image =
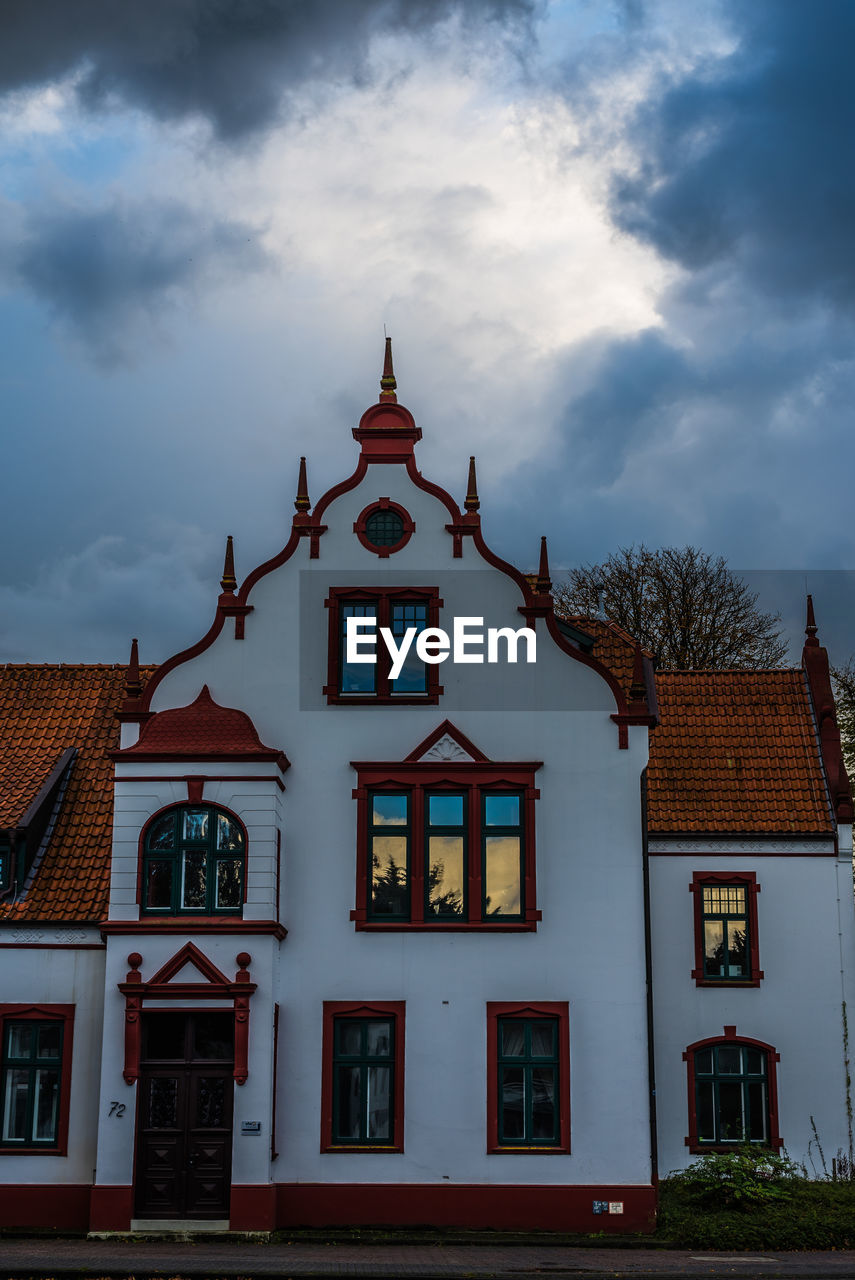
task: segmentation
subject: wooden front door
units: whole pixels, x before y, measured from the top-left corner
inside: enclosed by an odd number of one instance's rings
[[[136,1215],[142,1218],[228,1218],[229,1212],[233,1101],[234,1016],[231,1011],[180,1013],[154,1011],[143,1015],[142,1055],[140,1063],[136,1184]]]

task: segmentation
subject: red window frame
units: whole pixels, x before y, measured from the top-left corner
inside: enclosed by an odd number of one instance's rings
[[[569,1154],[571,1149],[570,1106],[570,1065],[569,1006],[567,1001],[526,1003],[487,1002],[487,1154]],[[558,1026],[559,1067],[559,1143],[546,1146],[501,1145],[499,1141],[498,1116],[499,1101],[498,1078],[498,1034],[499,1020],[505,1018],[557,1020]]]
[[[362,510],[354,523],[353,529],[362,545],[367,549],[382,558],[386,558],[402,549],[409,541],[416,527],[409,514],[404,507],[386,497],[382,497]],[[371,542],[367,535],[367,521],[375,512],[387,510],[397,513],[403,523],[403,533],[398,542],[387,546],[378,546]]]
[[[754,872],[727,872],[695,871],[688,890],[693,894],[695,964],[691,974],[697,986],[737,988],[758,987],[764,976],[759,964],[759,949],[757,896],[761,889]],[[746,904],[749,934],[749,960],[750,974],[743,978],[725,978],[704,976],[703,888],[710,885],[744,887],[746,891]]]
[[[437,587],[396,587],[392,588],[331,588],[325,603],[329,613],[328,656],[328,682],[322,689],[329,705],[421,705],[437,703],[443,689],[439,682],[439,664],[425,664],[427,675],[427,691],[421,694],[395,694],[391,691],[389,674],[390,660],[385,646],[380,643],[378,633],[376,691],[370,694],[342,694],[340,690],[341,674],[341,605],[348,603],[377,604],[378,628],[390,626],[391,603],[402,601],[427,604],[429,627],[438,627],[439,611],[443,603]]]
[[[369,1002],[323,1001],[323,1024],[320,1152],[325,1153],[404,1153],[404,1128],[405,1001]],[[373,1145],[334,1143],[333,1138],[333,1076],[335,1041],[335,1021],[342,1018],[364,1019],[377,1018],[389,1018],[394,1020],[393,1110],[393,1139],[391,1143]]]
[[[536,905],[535,803],[541,793],[534,785],[534,776],[542,762],[483,762],[391,763],[351,762],[358,775],[358,786],[352,793],[357,802],[356,907],[350,914],[357,930],[386,932],[418,930],[444,932],[477,931],[535,931],[542,916]],[[425,792],[467,791],[468,822],[467,916],[458,920],[425,920],[424,908],[425,852]],[[371,792],[409,792],[411,801],[410,919],[392,921],[372,920],[369,915],[370,888],[369,831]],[[482,919],[481,804],[482,794],[520,793],[522,797],[523,833],[523,912],[520,918]]]
[[[59,1111],[56,1143],[52,1145],[40,1144],[27,1146],[15,1144],[0,1145],[0,1156],[34,1155],[67,1156],[73,1043],[73,1026],[76,1006],[71,1004],[30,1005],[23,1004],[0,1004],[0,1049],[5,1043],[6,1023],[12,1021],[35,1021],[42,1022],[57,1021],[63,1024],[62,1053],[60,1073]]]
[[[688,1111],[688,1134],[683,1141],[693,1155],[709,1151],[724,1152],[739,1150],[739,1144],[731,1142],[726,1144],[699,1142],[696,1106],[696,1088],[695,1055],[697,1051],[725,1044],[758,1049],[766,1055],[767,1071],[767,1091],[769,1114],[769,1149],[778,1150],[784,1145],[779,1130],[776,1065],[780,1060],[780,1055],[773,1045],[735,1033],[737,1027],[725,1025],[723,1029],[723,1035],[700,1040],[688,1046],[682,1056],[687,1065]],[[762,1151],[766,1148],[759,1144],[754,1144]]]

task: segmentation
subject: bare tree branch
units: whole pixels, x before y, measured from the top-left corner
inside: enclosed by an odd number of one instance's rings
[[[713,557],[692,546],[651,550],[643,545],[621,548],[599,564],[590,564],[571,570],[568,579],[554,589],[557,612],[563,616],[595,614],[600,600],[606,615],[639,640],[663,668],[678,669],[769,668],[780,666],[788,650],[781,637],[780,616],[757,609],[758,596],[730,571],[723,557]]]

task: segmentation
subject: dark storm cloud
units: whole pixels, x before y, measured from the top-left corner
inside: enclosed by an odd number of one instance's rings
[[[113,0],[4,0],[0,22],[0,91],[46,84],[76,70],[82,74],[76,90],[81,101],[94,109],[115,98],[166,120],[192,116],[206,117],[220,138],[235,140],[276,120],[283,94],[313,79],[358,78],[364,74],[368,44],[375,35],[425,30],[456,13],[469,22],[524,23],[534,12],[536,0],[147,0],[124,4]]]
[[[142,330],[199,283],[264,266],[267,260],[252,228],[236,221],[206,220],[178,203],[150,202],[132,206],[117,203],[100,209],[57,209],[33,214],[7,262],[7,273],[28,287],[105,364],[117,363],[130,354],[130,346]]]
[[[817,297],[849,307],[855,300],[855,254],[852,250],[852,228],[855,221],[855,166],[852,162],[852,140],[855,133],[855,95],[852,91],[852,52],[855,47],[855,7],[850,0],[823,0],[818,4],[782,3],[778,0],[727,0],[723,9],[738,44],[728,58],[711,59],[640,112],[633,138],[642,173],[614,190],[613,213],[622,228],[654,245],[659,252],[693,271],[728,264],[736,266],[753,285],[769,295]]]

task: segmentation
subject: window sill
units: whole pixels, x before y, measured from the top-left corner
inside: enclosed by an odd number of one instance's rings
[[[737,1142],[731,1143],[702,1143],[687,1137],[683,1140],[685,1145],[692,1154],[702,1154],[707,1152],[720,1153],[729,1153],[743,1151],[746,1144]],[[748,1144],[752,1150],[762,1151],[767,1150],[780,1150],[783,1146],[783,1138],[773,1138],[766,1142],[753,1142]]]
[[[354,922],[355,931],[380,932],[447,932],[454,933],[475,932],[498,933],[521,932],[535,932],[543,914],[536,910],[529,919],[498,922],[471,921],[451,922],[429,922],[391,921],[387,922],[363,920],[358,919],[355,912],[351,912],[351,918]]]
[[[350,1145],[338,1144],[321,1147],[321,1154],[348,1154],[361,1153],[384,1154],[404,1154],[404,1147],[400,1145]]]
[[[0,1157],[26,1155],[56,1156],[67,1157],[67,1150],[53,1146],[49,1147],[4,1145],[0,1147]]]
[[[488,1154],[545,1155],[570,1155],[569,1147],[551,1145],[549,1146],[496,1146],[488,1149]]]
[[[402,695],[385,694],[367,695],[357,694],[351,695],[338,693],[325,685],[323,692],[326,697],[328,705],[350,705],[365,706],[388,705],[428,705],[437,704],[440,696],[444,691],[442,686],[423,694],[415,695]]]
[[[764,971],[760,970],[750,978],[728,979],[703,977],[697,970],[693,970],[691,975],[697,987],[726,988],[730,989],[737,988],[758,988],[765,976]]]

